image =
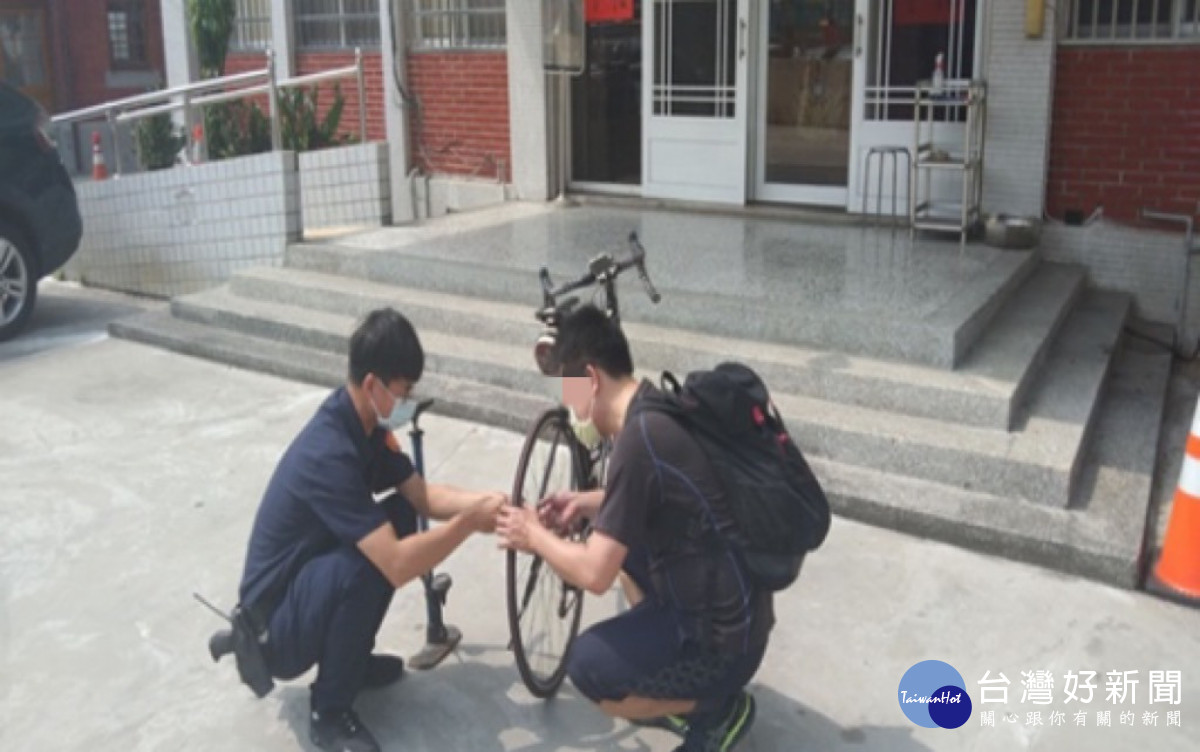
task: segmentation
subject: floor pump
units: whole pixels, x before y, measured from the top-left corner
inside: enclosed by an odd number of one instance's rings
[[[432,570],[422,576],[427,609],[426,643],[423,648],[410,658],[409,664],[413,669],[424,670],[434,668],[451,653],[461,640],[461,631],[455,627],[444,623],[443,610],[452,581],[447,573],[435,574]],[[412,419],[409,433],[412,449],[412,457],[416,471],[424,478],[423,431],[419,426],[419,418],[433,403],[432,398],[419,402]],[[418,515],[418,532],[425,532],[428,528],[428,520],[423,516]]]

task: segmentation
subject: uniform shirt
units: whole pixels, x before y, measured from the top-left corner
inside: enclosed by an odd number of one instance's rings
[[[733,524],[719,479],[696,440],[670,416],[654,411],[636,411],[636,401],[655,386],[643,381],[628,408],[626,424],[616,438],[608,466],[605,499],[592,526],[628,547],[646,550],[658,601],[681,611],[694,636],[702,640],[703,617],[708,615],[711,643],[721,651],[746,652],[764,644],[774,621],[771,593],[754,587],[720,537],[704,539],[700,532],[707,520],[719,531],[728,531]]]
[[[373,494],[399,486],[415,473],[412,463],[400,450],[394,435],[380,427],[367,435],[345,387],[333,391],[287,449],[276,468],[260,503],[249,542],[245,568],[239,593],[241,604],[272,610],[302,566],[310,560],[339,546],[352,546],[389,520]]]

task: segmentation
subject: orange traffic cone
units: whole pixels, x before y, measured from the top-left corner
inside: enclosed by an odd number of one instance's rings
[[[198,123],[194,125],[192,132],[193,144],[193,154],[189,156],[193,164],[200,164],[203,160],[205,152],[203,143],[204,137],[204,128],[202,123]]]
[[[1153,573],[1152,589],[1163,594],[1193,605],[1200,605],[1200,403],[1199,401],[1187,442],[1180,478],[1174,498],[1173,507],[1162,551]]]
[[[93,133],[92,140],[93,163],[92,178],[97,181],[102,181],[108,179],[108,173],[104,156],[101,146],[101,136],[98,131]]]

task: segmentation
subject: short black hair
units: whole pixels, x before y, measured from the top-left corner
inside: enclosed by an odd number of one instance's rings
[[[394,309],[387,307],[369,312],[357,327],[350,339],[349,348],[349,376],[354,385],[360,385],[368,374],[372,373],[387,384],[400,377],[414,384],[420,379],[424,366],[424,353],[414,328],[407,318]]]
[[[556,358],[563,366],[562,375],[567,377],[582,376],[586,374],[586,367],[590,365],[616,378],[627,377],[633,374],[633,362],[628,342],[620,326],[595,305],[587,304],[573,311],[559,322],[556,349]]]

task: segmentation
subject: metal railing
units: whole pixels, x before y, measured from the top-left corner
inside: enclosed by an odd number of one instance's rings
[[[1200,342],[1194,342],[1190,350],[1184,348],[1186,333],[1188,306],[1188,292],[1190,284],[1191,257],[1200,254],[1200,247],[1194,241],[1195,222],[1192,215],[1169,213],[1143,208],[1140,213],[1141,219],[1180,224],[1184,230],[1183,247],[1180,259],[1180,267],[1182,282],[1174,336],[1174,351],[1179,357],[1189,360],[1195,358],[1200,348]]]
[[[182,110],[184,114],[186,146],[185,154],[191,155],[195,148],[195,138],[192,127],[197,108],[252,96],[267,95],[272,151],[282,149],[282,131],[280,119],[279,94],[282,90],[352,77],[356,80],[358,99],[358,128],[360,141],[367,142],[365,82],[362,50],[357,48],[354,65],[281,80],[277,79],[274,50],[266,50],[266,68],[221,77],[125,98],[57,115],[50,119],[53,125],[73,125],[78,123],[99,120],[107,121],[114,146],[114,175],[119,176],[123,170],[119,137],[121,126],[146,118]]]

